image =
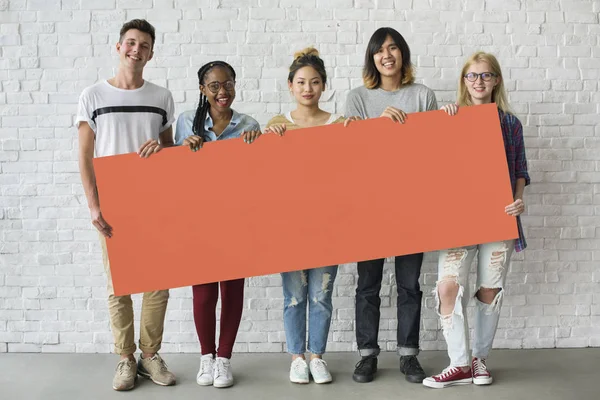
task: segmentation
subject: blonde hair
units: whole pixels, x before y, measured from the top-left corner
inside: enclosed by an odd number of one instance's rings
[[[363,80],[364,86],[368,89],[374,89],[379,87],[381,83],[381,75],[376,69],[371,69],[363,71]],[[414,72],[414,68],[412,65],[403,71],[401,81],[401,85],[406,85],[414,83],[415,79]]]
[[[499,62],[493,54],[480,51],[470,56],[463,66],[459,80],[457,102],[459,106],[468,106],[473,104],[465,82],[465,78],[464,77],[471,65],[480,62],[486,62],[490,68],[490,72],[494,73],[499,79],[499,83],[493,88],[491,101],[496,104],[499,109],[507,113],[512,113],[512,112],[508,103],[502,74]]]
[[[312,47],[308,47],[294,53],[294,61],[306,56],[314,56],[319,57],[319,52],[316,48]]]

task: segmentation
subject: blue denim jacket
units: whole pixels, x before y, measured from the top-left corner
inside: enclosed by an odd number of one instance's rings
[[[232,109],[232,117],[230,123],[218,137],[211,129],[213,126],[213,121],[208,112],[204,125],[204,142],[236,138],[240,137],[243,132],[260,130],[260,126],[258,122],[248,115],[239,113]],[[193,135],[192,128],[196,110],[191,110],[181,113],[178,118],[176,124],[175,141],[175,145],[182,145],[186,138]]]

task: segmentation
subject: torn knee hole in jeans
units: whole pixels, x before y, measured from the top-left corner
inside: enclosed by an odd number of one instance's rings
[[[290,307],[294,307],[298,305],[298,301],[296,297],[295,296],[290,299],[290,302],[288,306]]]
[[[440,319],[442,327],[442,333],[446,336],[452,328],[454,323],[454,316],[460,318],[464,318],[462,310],[462,298],[464,294],[464,287],[459,283],[457,275],[445,275],[436,284],[436,286],[433,291],[435,297],[436,307],[436,311]],[[448,283],[451,282],[457,285],[458,289],[452,313],[447,315],[441,315],[439,288],[440,284]]]
[[[435,297],[436,305],[436,309],[437,313],[441,316],[440,311],[440,304],[439,287],[441,284],[453,282],[458,288],[457,295],[455,301],[455,307],[458,301],[459,302],[462,297],[464,292],[464,288],[459,284],[458,276],[454,275],[449,275],[443,277],[436,282],[436,287],[432,290]]]
[[[493,313],[499,313],[501,305],[504,294],[504,291],[502,287],[488,287],[482,284],[478,289],[476,293],[476,303],[479,308],[484,311],[487,316]],[[486,289],[495,289],[499,290],[495,296],[492,302],[489,304],[483,302],[477,298],[477,294],[481,288]]]

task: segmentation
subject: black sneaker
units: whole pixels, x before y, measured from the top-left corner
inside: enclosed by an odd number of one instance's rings
[[[369,355],[363,357],[356,365],[353,375],[353,379],[355,382],[364,383],[370,382],[374,379],[374,375],[377,371],[377,355]]]
[[[412,355],[413,356],[400,356],[400,370],[405,376],[406,380],[412,383],[422,383],[426,376],[416,356]]]

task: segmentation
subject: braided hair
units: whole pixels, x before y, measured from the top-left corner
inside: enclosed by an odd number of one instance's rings
[[[204,123],[208,111],[210,107],[207,97],[200,92],[199,104],[198,105],[193,122],[192,129],[192,134],[203,137]],[[206,74],[216,67],[222,67],[229,70],[235,82],[236,76],[234,69],[227,63],[223,61],[213,61],[202,66],[197,72],[199,84],[203,85]]]
[[[294,53],[294,59],[289,69],[288,81],[293,82],[294,77],[297,71],[303,67],[310,66],[314,68],[321,77],[324,87],[327,80],[327,76],[323,60],[320,58],[318,50],[313,47],[309,47]]]

